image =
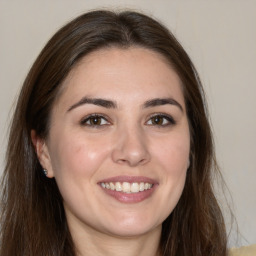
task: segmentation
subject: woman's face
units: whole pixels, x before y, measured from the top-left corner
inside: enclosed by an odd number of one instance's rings
[[[182,193],[189,161],[190,141],[189,129],[184,100],[182,92],[180,79],[163,57],[155,52],[141,48],[131,48],[127,49],[111,48],[97,51],[88,55],[74,68],[65,81],[60,95],[53,108],[49,135],[45,143],[41,142],[41,150],[39,156],[42,166],[48,170],[48,176],[55,178],[62,196],[68,222],[72,232],[89,232],[96,231],[117,236],[131,236],[140,235],[161,228],[162,223],[174,209]]]

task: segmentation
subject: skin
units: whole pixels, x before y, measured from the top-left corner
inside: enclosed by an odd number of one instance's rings
[[[63,198],[68,224],[79,255],[135,255],[157,255],[162,224],[175,207],[182,193],[189,163],[190,139],[189,129],[184,100],[179,77],[161,55],[150,50],[132,47],[127,49],[111,48],[99,50],[88,55],[73,69],[64,82],[60,95],[56,101],[52,111],[50,132],[46,140],[39,138],[33,130],[32,137],[40,162],[43,168],[47,169],[49,178],[55,178]],[[121,202],[106,193],[98,184],[102,179],[123,175],[131,177],[142,176],[154,179],[156,183],[154,191],[150,197],[140,202],[132,203]],[[83,97],[92,98],[102,98],[114,102],[115,108],[108,108],[89,103],[77,104]],[[156,98],[173,99],[175,103],[144,107],[146,102]],[[97,125],[92,125],[91,114],[97,114],[104,117],[96,117]]]

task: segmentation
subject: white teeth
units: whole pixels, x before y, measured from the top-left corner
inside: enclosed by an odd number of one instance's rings
[[[115,185],[115,190],[118,191],[122,191],[122,186],[120,182],[116,182]]]
[[[127,182],[120,183],[122,182],[117,182],[103,183],[102,181],[101,186],[104,188],[117,191],[119,192],[130,193],[136,193],[141,192],[145,190],[151,189],[153,186],[153,184],[141,182],[139,183],[135,182],[131,183]]]
[[[144,183],[142,182],[140,182],[139,190],[142,191],[144,191]]]
[[[144,189],[147,190],[149,187],[149,183],[145,183]]]
[[[137,183],[132,183],[131,186],[131,191],[132,193],[136,193],[139,192],[139,184]]]
[[[115,190],[115,186],[111,181],[110,183],[110,188],[111,190]]]
[[[131,187],[130,183],[126,182],[123,182],[122,187],[123,192],[128,193],[132,192],[131,191],[130,189]]]

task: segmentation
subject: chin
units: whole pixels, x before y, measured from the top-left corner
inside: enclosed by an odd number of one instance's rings
[[[157,229],[161,229],[162,223],[148,223],[147,221],[143,220],[137,221],[133,219],[126,219],[120,222],[115,222],[115,223],[112,227],[107,228],[108,232],[115,236],[124,237],[130,237],[141,236],[154,231]]]

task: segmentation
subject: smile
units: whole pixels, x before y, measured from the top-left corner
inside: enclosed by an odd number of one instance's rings
[[[100,185],[103,187],[101,188],[105,188],[109,190],[121,192],[126,193],[136,193],[143,192],[143,191],[151,189],[153,186],[153,184],[146,182],[131,182],[133,183],[127,182],[102,182]]]
[[[157,180],[148,177],[142,176],[113,176],[115,177],[110,177],[100,181],[98,183],[104,193],[122,203],[138,203],[143,201],[149,198],[154,194],[157,189],[159,184]]]

